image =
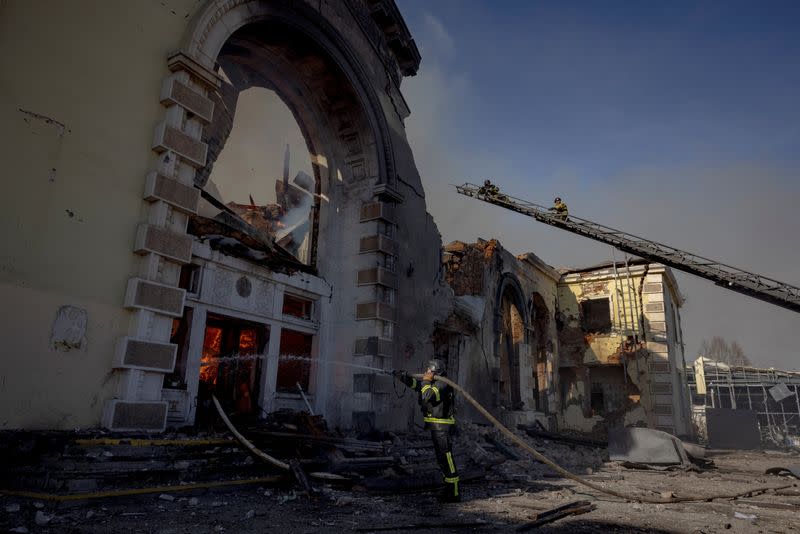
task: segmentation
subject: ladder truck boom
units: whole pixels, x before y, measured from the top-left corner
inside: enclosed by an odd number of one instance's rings
[[[531,217],[538,221],[612,246],[622,251],[707,279],[722,287],[795,311],[800,313],[800,288],[792,285],[750,272],[637,236],[571,215],[566,219],[561,218],[549,208],[504,194],[483,194],[479,186],[469,183],[455,186],[458,193]]]

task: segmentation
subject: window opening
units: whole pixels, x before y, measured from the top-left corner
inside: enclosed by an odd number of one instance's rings
[[[610,309],[610,300],[607,298],[592,299],[581,302],[582,320],[583,330],[588,333],[610,333],[612,328],[612,323]]]
[[[193,308],[186,307],[182,317],[173,319],[170,337],[170,343],[178,344],[175,366],[173,372],[165,375],[163,387],[170,389],[187,389],[186,373],[188,354],[188,345],[189,331],[192,320]]]
[[[592,382],[591,387],[591,408],[593,415],[603,415],[606,413],[605,400],[603,385],[600,383]]]
[[[186,264],[181,266],[179,282],[179,287],[186,290],[190,294],[195,294],[199,293],[201,266],[194,264]]]
[[[230,209],[255,230],[272,239],[306,265],[311,263],[312,229],[314,214],[316,181],[311,155],[301,130],[289,108],[275,92],[262,87],[252,87],[239,93],[232,103],[235,109],[232,126],[223,148],[215,160],[204,190]],[[203,200],[200,215],[210,218],[218,218],[222,211]]]
[[[313,301],[288,294],[284,294],[283,305],[282,311],[283,315],[287,315],[306,320],[312,320],[313,305]]]

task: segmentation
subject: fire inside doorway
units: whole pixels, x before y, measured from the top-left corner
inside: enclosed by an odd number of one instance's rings
[[[214,410],[211,396],[215,395],[228,413],[239,415],[257,415],[259,388],[265,351],[269,338],[269,327],[261,324],[209,313],[207,317],[203,343],[198,394],[198,420],[205,420],[214,415],[209,412]]]

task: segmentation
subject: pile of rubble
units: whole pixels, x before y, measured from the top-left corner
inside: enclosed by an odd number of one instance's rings
[[[107,434],[100,431],[86,433],[8,433],[0,438],[0,452],[8,460],[0,470],[0,488],[6,491],[38,492],[54,496],[77,495],[126,490],[163,492],[175,487],[183,489],[248,482],[289,487],[298,483],[298,474],[313,474],[311,485],[321,482],[340,488],[380,493],[411,492],[435,488],[442,484],[430,437],[425,431],[414,434],[375,433],[367,436],[350,436],[329,430],[321,417],[304,414],[279,412],[262,421],[238,421],[240,431],[260,450],[273,457],[295,466],[295,473],[287,473],[254,457],[225,431],[201,434],[175,433],[156,437]],[[454,455],[463,483],[485,478],[500,480],[534,480],[546,475],[550,470],[512,446],[492,427],[461,423],[454,438]],[[578,443],[566,443],[528,435],[523,431],[517,433],[559,464],[582,473],[603,461],[606,450]],[[308,485],[300,484],[301,489],[313,491]]]

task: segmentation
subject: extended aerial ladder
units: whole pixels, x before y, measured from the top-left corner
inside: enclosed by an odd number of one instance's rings
[[[479,186],[468,183],[455,186],[458,193],[526,215],[546,224],[608,244],[620,250],[709,280],[722,287],[795,311],[800,313],[800,288],[681,250],[571,215],[565,219],[546,207],[505,194],[483,194]]]

